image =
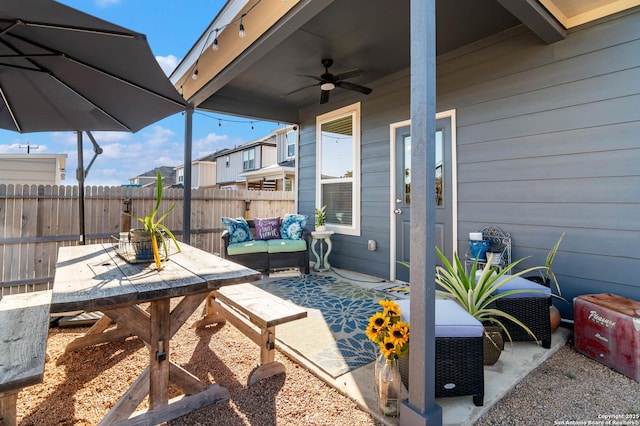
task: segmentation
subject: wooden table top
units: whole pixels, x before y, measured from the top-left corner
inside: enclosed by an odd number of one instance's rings
[[[130,305],[164,298],[181,296],[215,290],[223,286],[260,280],[263,276],[258,272],[180,242],[181,253],[171,253],[168,261],[163,262],[164,270],[158,271],[153,263],[130,264],[117,255],[112,244],[79,245],[60,248],[58,256],[51,306],[51,313],[69,312],[81,310],[92,311]]]

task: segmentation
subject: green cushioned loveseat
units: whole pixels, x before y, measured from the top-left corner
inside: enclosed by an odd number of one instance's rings
[[[249,241],[239,242],[231,242],[229,231],[225,230],[222,235],[225,258],[253,269],[261,271],[266,271],[277,269],[299,268],[305,274],[309,274],[309,232],[303,228],[300,239],[286,239],[282,238],[268,239],[256,239],[256,228],[254,220],[247,220],[253,239]]]

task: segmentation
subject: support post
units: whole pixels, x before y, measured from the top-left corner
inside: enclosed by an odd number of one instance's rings
[[[193,118],[194,108],[193,104],[188,104],[185,110],[185,130],[184,153],[184,185],[183,218],[183,230],[182,241],[186,244],[190,244],[190,233],[191,229],[190,225],[191,215],[191,193],[192,171],[191,163],[192,151]]]
[[[435,403],[435,208],[435,146],[436,116],[435,103],[436,99],[435,84],[435,0],[411,0],[411,143],[412,197],[411,224],[417,237],[411,240],[411,259],[410,280],[412,284],[410,301],[411,345],[410,369],[411,379],[409,399],[402,402],[400,420],[401,426],[414,425],[442,426],[442,408]]]

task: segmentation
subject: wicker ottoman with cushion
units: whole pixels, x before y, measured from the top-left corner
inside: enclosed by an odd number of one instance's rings
[[[497,294],[515,289],[535,290],[530,293],[520,293],[504,297],[496,302],[496,307],[501,310],[513,316],[529,327],[543,347],[548,349],[551,345],[551,329],[549,307],[551,304],[551,290],[547,287],[521,277],[515,277],[497,290]],[[526,331],[516,324],[504,318],[503,322],[510,334],[513,341],[532,341],[533,339]]]
[[[435,333],[436,339],[435,398],[471,395],[476,406],[482,406],[484,397],[483,347],[482,343],[483,325],[469,314],[454,301],[441,299],[436,299],[435,319],[436,327]],[[399,365],[404,385],[409,388],[408,357],[400,359]],[[404,321],[409,322],[410,315],[409,300],[397,300]]]

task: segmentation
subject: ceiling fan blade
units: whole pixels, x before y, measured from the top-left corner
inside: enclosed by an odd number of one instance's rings
[[[318,86],[322,84],[320,81],[319,83],[315,83],[310,85],[304,86],[289,92],[282,95],[281,96],[281,97],[285,97],[293,94],[298,92],[309,88]]]
[[[321,91],[320,104],[328,103],[329,97],[330,91],[324,90]]]
[[[359,85],[353,83],[341,81],[339,81],[335,83],[336,87],[339,87],[345,89],[356,91],[366,95],[370,94],[373,90],[370,88]]]
[[[364,72],[361,68],[356,68],[334,76],[335,80],[343,80],[351,78],[360,76],[364,74]]]
[[[304,77],[311,78],[318,81],[323,82],[325,81],[320,77],[311,75],[295,75],[299,77]]]

